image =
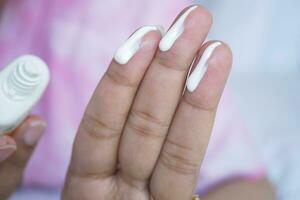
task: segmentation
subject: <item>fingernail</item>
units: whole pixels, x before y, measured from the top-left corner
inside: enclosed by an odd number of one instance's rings
[[[187,88],[189,92],[193,92],[198,86],[202,79],[204,75],[207,70],[208,66],[208,61],[210,58],[213,52],[217,47],[221,45],[221,42],[217,42],[213,43],[206,48],[199,61],[195,68],[187,80]]]
[[[184,14],[182,14],[179,18],[172,26],[164,36],[160,42],[159,46],[160,50],[164,52],[169,50],[184,31],[184,24],[185,20],[193,10],[197,8],[199,6],[195,5],[197,6],[193,6],[187,10]]]
[[[0,143],[0,162],[1,162],[5,160],[13,154],[16,150],[16,146],[15,144],[11,144],[7,141],[4,139],[2,140],[1,138]]]
[[[114,56],[115,61],[122,65],[126,64],[134,55],[139,49],[140,47],[140,45],[144,36],[151,31],[155,31],[159,30],[163,35],[162,29],[163,30],[161,26],[144,26],[139,29],[129,37],[125,43],[117,50]]]
[[[47,125],[45,122],[41,121],[32,121],[27,130],[25,131],[24,136],[24,143],[29,146],[34,146],[38,141],[45,129]]]

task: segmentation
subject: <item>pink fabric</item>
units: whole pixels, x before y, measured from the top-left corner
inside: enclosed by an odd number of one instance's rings
[[[153,0],[149,1],[133,0],[28,0],[24,1],[10,0],[4,9],[0,25],[0,65],[4,65],[19,55],[31,53],[42,57],[49,65],[52,77],[48,90],[35,110],[35,112],[45,117],[49,125],[47,131],[40,142],[28,166],[24,179],[24,184],[34,186],[62,187],[71,153],[71,149],[75,133],[86,105],[96,85],[109,63],[114,51],[135,29],[145,24],[161,24],[167,27],[178,12],[186,5],[184,0]],[[212,140],[200,176],[201,184],[198,188],[200,192],[213,185],[232,177],[238,176],[253,177],[261,174],[262,170],[257,155],[253,150],[248,138],[247,132],[241,127],[236,115],[232,110],[232,106],[228,97],[224,97],[218,117]]]

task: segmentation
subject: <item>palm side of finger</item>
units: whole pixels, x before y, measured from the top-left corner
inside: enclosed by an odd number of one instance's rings
[[[172,198],[176,200],[189,200],[193,194],[201,161],[204,156],[212,128],[217,106],[230,70],[231,60],[230,50],[226,45],[222,45],[212,57],[209,67],[200,85],[192,92],[185,92],[182,97],[182,89],[191,64],[195,57],[199,59],[208,45],[215,43],[212,41],[202,45],[211,26],[211,17],[205,9],[199,6],[187,19],[186,30],[168,52],[156,51],[160,38],[156,31],[145,36],[145,40],[149,40],[127,64],[121,65],[113,61],[98,86],[89,104],[78,131],[74,146],[72,159],[62,199],[72,199],[139,200],[149,200],[152,195],[156,199],[166,200]]]

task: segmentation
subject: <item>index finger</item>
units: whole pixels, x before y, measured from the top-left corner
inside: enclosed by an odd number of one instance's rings
[[[72,175],[79,177],[94,175],[98,177],[107,177],[113,174],[117,166],[117,155],[120,136],[130,107],[143,76],[157,48],[161,35],[157,26],[145,26],[136,31],[117,52],[115,57],[96,89],[84,115],[75,140],[72,159],[69,171]],[[137,41],[136,39],[142,40]]]

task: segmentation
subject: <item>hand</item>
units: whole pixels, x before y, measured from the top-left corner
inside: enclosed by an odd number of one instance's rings
[[[193,92],[186,91],[182,94],[188,72],[191,64],[196,56],[196,65],[204,51],[214,40],[203,44],[212,23],[212,18],[209,12],[199,5],[186,19],[184,30],[169,51],[161,51],[157,49],[161,36],[159,31],[151,31],[145,35],[138,51],[126,64],[121,65],[113,60],[98,86],[87,108],[78,131],[74,145],[73,153],[62,197],[63,199],[82,200],[148,200],[152,197],[156,200],[190,200],[193,195],[201,162],[205,153],[212,129],[217,108],[223,90],[231,67],[232,57],[229,47],[223,43],[215,49],[208,61],[208,69],[200,84]]]
[[[14,131],[8,135],[0,136],[0,199],[7,199],[12,192],[16,189],[21,180],[24,169],[34,149],[46,126],[46,124],[40,117],[34,116],[30,116]]]

